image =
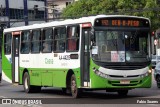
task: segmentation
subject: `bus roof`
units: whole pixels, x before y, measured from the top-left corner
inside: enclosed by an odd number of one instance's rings
[[[30,25],[26,26],[22,26],[18,27],[8,28],[4,29],[4,33],[18,31],[28,30],[32,29],[45,28],[49,27],[58,26],[73,24],[85,23],[89,22],[93,24],[91,25],[93,25],[95,19],[99,18],[108,17],[128,17],[137,18],[141,18],[149,20],[148,18],[135,16],[121,15],[98,15],[96,16],[92,16],[84,17],[76,19],[68,19],[61,21],[55,21],[43,23]]]

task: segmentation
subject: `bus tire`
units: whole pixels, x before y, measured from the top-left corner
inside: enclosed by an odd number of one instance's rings
[[[67,94],[67,91],[66,93],[67,89],[66,88],[62,88],[62,92],[65,94]]]
[[[119,90],[118,93],[119,96],[122,97],[126,97],[128,93],[128,90]]]
[[[160,75],[158,75],[156,76],[157,88],[160,88]]]
[[[81,90],[78,88],[77,87],[76,78],[74,74],[72,74],[71,79],[71,94],[73,98],[79,98],[80,96]]]
[[[41,91],[41,87],[39,86],[31,86],[30,83],[30,78],[28,72],[25,72],[23,78],[23,84],[24,90],[26,93],[39,92]]]

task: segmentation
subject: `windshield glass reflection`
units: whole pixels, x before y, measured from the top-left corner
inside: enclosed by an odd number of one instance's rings
[[[94,60],[104,62],[144,62],[148,60],[148,32],[142,31],[136,31],[138,30],[132,31],[120,31],[116,30],[112,31],[100,30],[102,31],[95,31],[95,43],[92,49],[92,56]]]

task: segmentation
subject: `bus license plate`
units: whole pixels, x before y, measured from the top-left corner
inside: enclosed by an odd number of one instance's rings
[[[120,80],[120,84],[130,84],[130,81],[126,80],[122,80],[121,82]]]

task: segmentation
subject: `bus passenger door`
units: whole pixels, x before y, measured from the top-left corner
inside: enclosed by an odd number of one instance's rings
[[[82,37],[81,41],[82,39],[81,46],[81,63],[80,61],[81,65],[80,63],[81,67],[80,65],[81,73],[81,86],[84,87],[89,87],[90,85],[89,81],[90,83],[90,78],[89,73],[90,75],[89,71],[90,65],[89,61],[90,63],[90,59],[89,46],[89,35],[90,29],[89,28],[86,28],[82,29]]]
[[[13,35],[12,48],[12,83],[18,83],[19,81],[19,46],[20,36],[20,32],[13,32],[12,35]]]

